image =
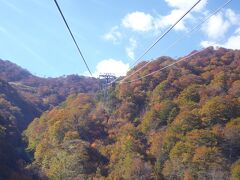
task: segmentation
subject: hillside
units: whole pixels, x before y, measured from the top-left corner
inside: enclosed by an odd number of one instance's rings
[[[24,97],[36,106],[40,111],[44,111],[52,107],[57,105],[66,99],[69,95],[74,93],[89,92],[95,92],[99,89],[99,84],[98,79],[81,76],[75,75],[71,75],[55,78],[43,78],[32,75],[31,73],[15,64],[9,61],[0,60],[0,78],[9,83],[13,87]]]
[[[15,174],[21,172],[21,168],[25,167],[21,163],[28,160],[27,156],[24,150],[24,145],[22,141],[21,133],[35,117],[39,116],[40,112],[36,109],[34,105],[27,101],[20,95],[19,95],[15,89],[10,86],[6,81],[0,80],[0,148],[0,179],[5,179],[10,176]]]
[[[53,78],[41,78],[33,75],[15,64],[8,61],[0,60],[0,148],[0,179],[7,179],[11,178],[14,179],[17,177],[24,180],[26,178],[24,169],[25,163],[30,160],[29,155],[25,151],[25,145],[22,139],[22,133],[33,119],[40,116],[42,112],[51,108],[57,105],[66,99],[71,94],[83,92],[96,92],[98,88],[98,80],[93,78],[84,77],[75,75],[70,75],[65,77]]]
[[[109,95],[107,99],[103,98],[102,91],[98,94],[90,93],[83,93],[71,96],[59,106],[42,114],[41,118],[36,118],[29,126],[25,132],[25,136],[28,142],[28,150],[34,153],[34,161],[29,168],[36,171],[39,177],[46,176],[50,179],[174,179],[231,179],[236,180],[240,178],[240,96],[240,51],[220,48],[216,50],[210,47],[188,60],[140,80],[129,83],[117,84],[109,89]],[[171,63],[174,59],[163,57],[154,61],[141,71],[135,74],[130,80],[137,78],[157,70]],[[128,73],[134,72],[146,62],[142,62]]]
[[[0,76],[2,80],[4,80],[8,82],[20,81],[26,79],[30,77],[34,77],[31,73],[17,65],[7,60],[5,61],[0,59]]]

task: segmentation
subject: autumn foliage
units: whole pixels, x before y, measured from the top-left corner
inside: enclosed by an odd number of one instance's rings
[[[24,132],[24,136],[28,145],[27,150],[34,157],[28,168],[31,177],[36,177],[52,179],[153,179],[233,179],[240,179],[240,64],[240,51],[220,48],[216,50],[210,47],[187,60],[142,79],[129,83],[116,84],[108,89],[108,98],[103,96],[104,92],[93,93],[89,92],[70,95],[63,103],[43,113],[39,118],[35,118]],[[145,68],[127,80],[132,80],[157,70],[175,61],[169,57],[161,57],[152,62]],[[135,72],[140,67],[147,62],[143,62],[132,69],[128,74]],[[4,135],[5,130],[0,125],[0,134]]]
[[[50,111],[43,114],[40,118],[33,121],[25,132],[30,150],[34,152],[35,163],[39,165],[39,172],[51,178],[63,177],[67,179],[78,177],[101,179],[230,179],[239,179],[240,135],[239,119],[240,115],[240,73],[240,52],[221,48],[217,50],[209,48],[188,60],[143,79],[129,83],[123,83],[109,89],[109,98],[106,100],[99,95],[85,94],[70,97],[66,102]],[[143,76],[169,64],[175,60],[167,57],[163,57],[154,61],[141,71],[132,76],[129,80]],[[82,154],[68,154],[78,144],[80,150],[84,147],[90,150]],[[130,71],[130,74],[145,63],[141,63]],[[66,147],[70,142],[75,142],[73,146]],[[88,167],[88,171],[83,171],[84,165]],[[67,165],[68,161],[72,165]],[[58,171],[61,166],[62,171]],[[83,167],[80,172],[79,167]]]

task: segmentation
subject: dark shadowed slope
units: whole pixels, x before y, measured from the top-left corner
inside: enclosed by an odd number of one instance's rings
[[[18,94],[19,93],[6,82],[0,79],[0,178],[7,179],[11,176],[18,174],[20,177],[21,166],[24,167],[22,163],[28,159],[24,151],[24,145],[22,141],[21,133],[35,117],[39,116],[40,112],[36,109],[34,105],[29,102],[25,100],[25,98]]]

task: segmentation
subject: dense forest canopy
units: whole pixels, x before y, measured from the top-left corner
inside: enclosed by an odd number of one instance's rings
[[[142,62],[128,72],[128,75],[135,74],[125,81],[137,80],[130,83],[116,83],[109,87],[107,93],[99,88],[99,80],[75,75],[57,78],[39,78],[9,61],[0,61],[0,179],[231,179],[236,180],[240,179],[240,66],[240,51],[221,48],[217,50],[210,47],[202,51],[188,59],[145,78],[138,79],[176,61],[169,57],[160,57],[150,63],[140,71],[136,71],[148,62]]]
[[[29,176],[27,170],[24,169],[27,163],[31,162],[31,156],[25,152],[25,144],[22,139],[22,132],[29,124],[33,119],[40,116],[42,112],[49,109],[65,100],[70,94],[85,92],[96,92],[98,88],[98,79],[83,77],[77,75],[73,75],[57,78],[41,78],[34,76],[27,71],[9,61],[4,61],[0,60],[0,179],[24,179]]]
[[[102,90],[97,93],[82,93],[69,96],[67,100],[60,105],[43,113],[40,118],[35,118],[24,133],[28,146],[27,150],[35,155],[33,161],[29,168],[35,176],[52,179],[191,179],[240,179],[240,51],[221,48],[215,50],[210,47],[187,60],[132,83],[117,84],[108,89],[108,97],[104,98]],[[132,76],[129,80],[132,80],[157,70],[175,61],[168,57],[161,57],[152,62],[141,71]],[[131,74],[147,62],[142,62],[127,74]]]

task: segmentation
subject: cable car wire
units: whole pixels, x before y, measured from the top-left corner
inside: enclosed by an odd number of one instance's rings
[[[73,41],[74,41],[75,46],[76,46],[79,53],[87,69],[91,76],[92,76],[92,73],[82,53],[79,46],[78,47],[78,43],[77,43],[73,34],[66,20],[66,18],[65,18],[63,13],[57,1],[58,0],[54,0],[56,6],[59,12],[60,13],[63,20],[71,36]]]
[[[175,62],[168,65],[158,70],[152,72],[148,74],[132,80],[131,81],[121,82],[119,83],[122,84],[131,83],[142,79],[146,77],[150,76],[158,72],[168,68],[178,63],[190,58],[191,57],[196,55],[200,53],[204,50],[206,49],[203,49],[201,50],[191,54],[188,56],[186,56],[177,61],[175,61]]]
[[[175,23],[171,26],[159,37],[157,39],[151,46],[150,44],[150,47],[146,49],[142,55],[133,63],[133,65],[135,64],[145,56],[154,46],[168,34],[182,19],[196,6],[202,1],[200,0],[198,0],[195,4],[180,17]],[[115,79],[113,82],[110,83],[110,84],[115,82],[120,78]]]
[[[186,34],[175,41],[162,52],[165,52],[167,51],[176,45],[177,43],[181,42],[184,38],[188,36],[194,32],[200,29],[202,24],[203,24],[208,20],[214,15],[221,11],[221,10],[229,4],[232,0],[229,0],[221,6],[212,13],[206,17],[207,18],[201,20],[201,22],[195,26],[189,31],[186,33],[188,34]],[[141,70],[152,62],[153,61],[148,61],[148,62],[138,69],[131,74],[123,78],[119,83],[121,83],[127,79],[131,77]]]

